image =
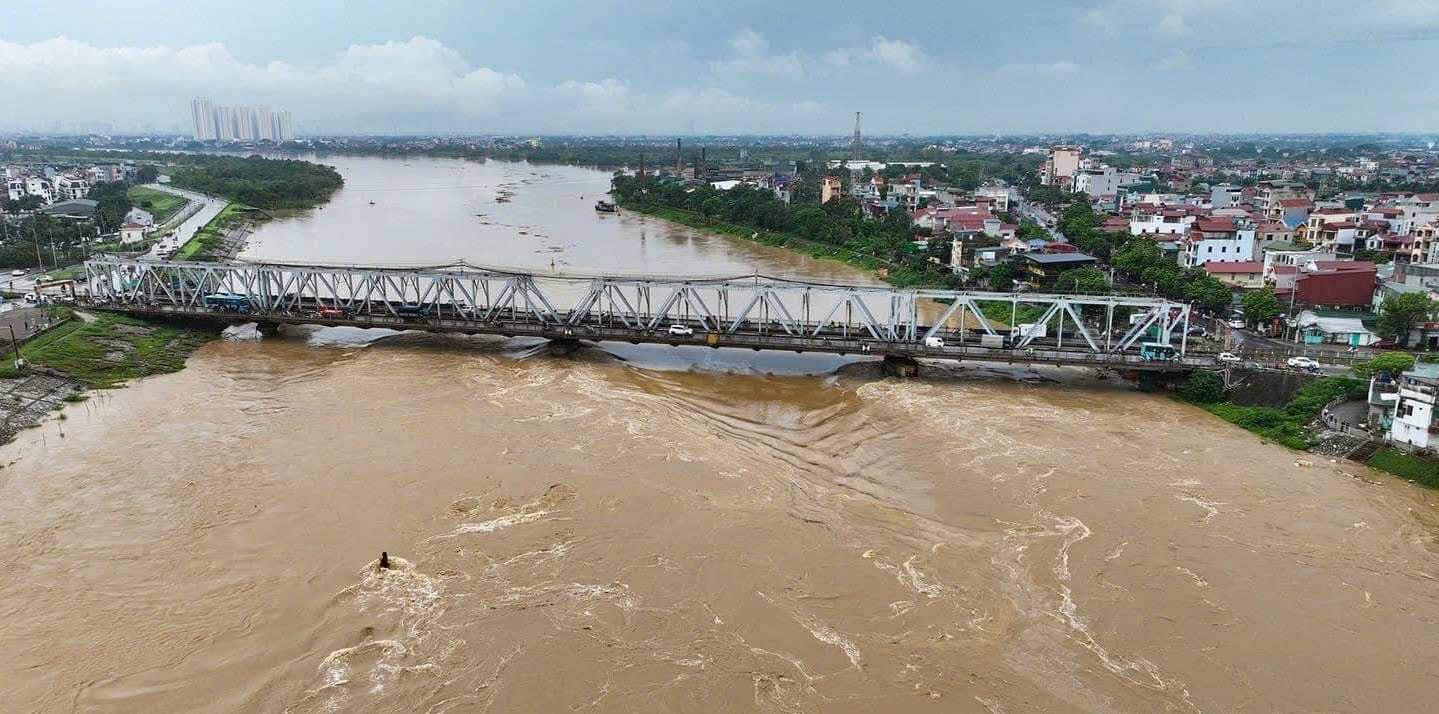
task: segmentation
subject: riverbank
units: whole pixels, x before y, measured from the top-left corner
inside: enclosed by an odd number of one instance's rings
[[[1367,385],[1363,380],[1347,377],[1326,377],[1315,381],[1304,387],[1282,408],[1236,405],[1224,399],[1222,385],[1217,375],[1204,373],[1193,375],[1180,390],[1180,398],[1225,421],[1296,451],[1312,452],[1323,446],[1322,430],[1313,426],[1327,404],[1341,399],[1364,399],[1367,393]],[[1392,448],[1385,447],[1358,461],[1372,468],[1427,487],[1439,489],[1439,463]]]
[[[30,366],[48,369],[72,379],[79,385],[92,389],[114,388],[131,379],[177,371],[183,368],[186,359],[197,349],[215,337],[210,332],[171,325],[153,323],[114,314],[74,311],[65,323],[21,346],[20,353]],[[0,360],[0,378],[22,378],[25,374],[14,367],[14,350],[7,350]]]

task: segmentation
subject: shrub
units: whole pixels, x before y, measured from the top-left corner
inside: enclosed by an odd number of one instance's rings
[[[1224,401],[1226,391],[1221,377],[1213,372],[1196,372],[1190,376],[1178,390],[1181,397],[1190,402],[1198,404],[1207,404]]]

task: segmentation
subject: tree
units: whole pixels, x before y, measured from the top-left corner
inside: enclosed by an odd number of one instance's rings
[[[989,269],[988,278],[990,289],[997,292],[1009,292],[1013,287],[1013,275],[1011,266],[1006,263],[999,263]]]
[[[1385,297],[1380,306],[1377,328],[1381,335],[1395,338],[1399,346],[1404,347],[1407,343],[1410,332],[1415,325],[1425,320],[1435,312],[1437,304],[1424,292],[1409,292],[1398,295]]]
[[[134,180],[138,183],[153,183],[158,179],[159,171],[157,167],[147,164],[139,167],[136,172]]]
[[[1190,376],[1178,390],[1181,397],[1190,402],[1201,404],[1208,404],[1223,401],[1225,397],[1225,390],[1223,382],[1220,376],[1212,372],[1196,372]]]
[[[1356,375],[1366,378],[1379,374],[1383,374],[1393,377],[1412,369],[1415,363],[1415,357],[1410,353],[1397,351],[1384,353],[1372,359],[1354,364],[1351,369]]]
[[[1111,287],[1108,279],[1104,272],[1094,267],[1083,267],[1064,271],[1058,277],[1055,284],[1055,289],[1060,292],[1087,294],[1107,294]]]
[[[1267,286],[1261,290],[1249,292],[1242,298],[1242,310],[1245,321],[1251,324],[1271,322],[1282,314],[1283,308],[1271,287]]]

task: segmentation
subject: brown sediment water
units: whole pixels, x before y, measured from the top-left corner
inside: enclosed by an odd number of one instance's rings
[[[186,370],[98,395],[4,448],[1,475],[0,686],[6,711],[492,712],[513,711],[1023,712],[1430,711],[1439,674],[1439,507],[1434,493],[1351,464],[1299,456],[1179,403],[1073,369],[1024,374],[969,365],[929,367],[923,380],[883,380],[874,364],[853,358],[603,344],[556,358],[535,341],[301,328],[259,341],[242,330],[199,351]],[[337,158],[350,184],[324,211],[263,226],[249,254],[263,258],[402,262],[383,212],[393,202],[424,204],[407,217],[416,262],[447,259],[548,269],[551,254],[578,270],[705,274],[752,270],[827,280],[864,280],[844,267],[630,215],[596,216],[590,207],[607,181],[599,171],[519,165]],[[554,253],[534,252],[529,238],[479,225],[478,213],[569,241]],[[417,188],[382,193],[370,183]]]

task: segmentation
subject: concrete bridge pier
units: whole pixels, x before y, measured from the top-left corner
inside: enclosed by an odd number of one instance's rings
[[[264,337],[274,337],[279,335],[280,327],[280,323],[276,322],[257,322],[256,329],[259,334]]]
[[[550,340],[547,344],[548,353],[555,356],[563,356],[571,354],[580,348],[581,344],[579,340],[570,338],[556,338]]]
[[[896,355],[887,355],[883,358],[882,369],[885,376],[901,378],[912,378],[918,376],[919,364],[914,358]]]

